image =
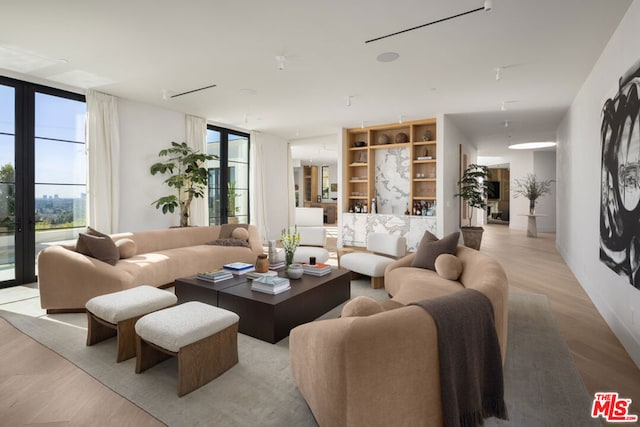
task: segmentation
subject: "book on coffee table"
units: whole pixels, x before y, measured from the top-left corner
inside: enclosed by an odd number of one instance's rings
[[[262,273],[254,271],[249,271],[251,272],[246,273],[247,278],[252,279],[257,279],[261,277],[273,276],[277,276],[278,272],[274,271],[269,270],[269,271]]]
[[[211,271],[198,273],[196,277],[201,280],[210,281],[214,283],[233,278],[233,274],[227,270],[221,269]]]
[[[251,287],[252,290],[260,292],[272,294],[273,295],[281,293],[291,289],[289,279],[285,278],[281,278],[276,276],[264,276],[257,279],[253,280]]]
[[[304,274],[307,274],[317,276],[323,276],[331,273],[331,266],[327,264],[321,263],[312,264],[304,263],[302,265]]]
[[[222,267],[225,269],[236,275],[242,275],[255,270],[254,265],[252,264],[241,262],[233,262],[235,263],[226,264]]]

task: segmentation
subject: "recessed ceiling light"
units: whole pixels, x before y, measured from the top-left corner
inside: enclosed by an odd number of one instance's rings
[[[521,143],[513,144],[508,146],[509,149],[523,150],[524,149],[531,149],[546,148],[556,146],[556,142],[549,141],[547,142],[535,142]]]
[[[395,52],[386,52],[379,54],[376,58],[378,62],[390,62],[394,61],[399,58],[399,54]]]

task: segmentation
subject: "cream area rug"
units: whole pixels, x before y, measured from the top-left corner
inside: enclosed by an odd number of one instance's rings
[[[9,302],[0,295],[0,315],[20,330],[64,357],[122,396],[133,402],[169,426],[198,426],[209,425],[232,426],[312,426],[317,425],[312,414],[294,384],[289,367],[288,338],[273,345],[241,334],[238,338],[240,362],[224,374],[205,386],[181,398],[177,398],[177,362],[172,358],[141,374],[134,374],[135,359],[115,364],[115,338],[86,348],[86,316],[82,314],[43,315],[39,309],[39,301],[36,291],[22,300]],[[542,426],[571,426],[600,425],[589,417],[590,399],[574,366],[566,344],[556,328],[546,297],[534,294],[512,293],[509,300],[509,339],[505,372],[505,388],[510,420],[506,422],[490,419],[484,425]],[[388,298],[384,290],[372,290],[366,280],[353,280],[352,296],[367,295],[379,300]],[[340,311],[340,305],[321,318],[336,317]]]

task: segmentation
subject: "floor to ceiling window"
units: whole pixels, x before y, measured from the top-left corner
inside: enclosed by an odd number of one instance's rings
[[[227,223],[249,223],[249,152],[250,136],[244,133],[209,125],[207,131],[207,153],[215,155],[219,158],[208,162],[209,176],[208,204],[209,208],[209,225],[217,225]]]
[[[85,123],[86,108],[84,96],[0,76],[0,286],[8,286],[35,281],[37,272],[36,259],[40,250],[51,243],[74,239],[85,224],[86,190]]]

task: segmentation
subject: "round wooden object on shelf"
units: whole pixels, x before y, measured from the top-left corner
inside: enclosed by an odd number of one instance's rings
[[[395,142],[398,143],[405,143],[409,141],[409,139],[407,134],[403,132],[399,132],[395,137]]]
[[[378,144],[382,145],[391,143],[390,142],[390,139],[388,135],[386,134],[380,134],[377,139]]]

